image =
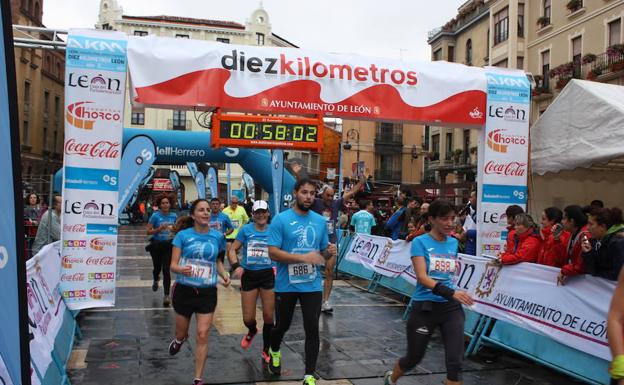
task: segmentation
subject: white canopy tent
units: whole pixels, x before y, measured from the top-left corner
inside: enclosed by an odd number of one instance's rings
[[[573,79],[531,128],[531,170],[533,174],[530,183],[530,212],[537,215],[545,208],[551,206],[563,207],[572,204],[587,205],[592,199],[602,199],[607,206],[624,206],[624,86]]]

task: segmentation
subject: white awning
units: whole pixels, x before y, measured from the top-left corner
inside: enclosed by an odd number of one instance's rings
[[[541,175],[550,172],[583,168],[624,171],[624,161],[616,158],[624,158],[624,86],[573,79],[562,91],[545,112],[531,128],[531,162],[532,172]]]

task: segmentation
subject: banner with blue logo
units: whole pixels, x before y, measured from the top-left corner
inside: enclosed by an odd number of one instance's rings
[[[190,174],[193,179],[194,179],[198,171],[198,167],[196,163],[194,162],[187,162],[186,164]]]
[[[62,265],[62,274],[78,279],[61,281],[59,289],[69,309],[76,310],[93,307],[114,306],[115,300],[117,233],[109,229],[118,225],[119,212],[132,195],[132,185],[136,186],[143,177],[136,172],[147,172],[149,165],[143,166],[145,162],[153,162],[155,153],[153,142],[145,153],[140,143],[128,143],[126,149],[135,155],[125,159],[124,172],[120,174],[123,128],[123,113],[125,96],[127,37],[124,33],[112,31],[70,30],[67,38],[65,84],[65,126],[62,233],[61,238],[62,256],[71,259],[74,263]],[[87,230],[100,227],[108,231],[95,234]],[[120,200],[120,176],[123,182]]]
[[[126,144],[122,152],[119,186],[119,212],[121,213],[134,195],[141,183],[148,174],[155,159],[155,145],[151,138],[144,136],[136,136]]]
[[[282,185],[284,169],[284,154],[283,150],[278,149],[272,151],[271,165],[271,169],[273,189],[273,208],[272,212],[276,215],[282,211],[281,203],[282,201]]]
[[[172,170],[169,175],[172,185],[176,193],[177,206],[179,209],[182,205],[182,192],[181,188],[179,175],[177,171],[173,170]]]
[[[520,71],[492,68],[486,70],[487,84],[487,110],[486,125],[479,142],[478,181],[480,192],[478,197],[477,240],[477,252],[486,255],[495,255],[503,250],[506,237],[505,229],[507,225],[505,211],[509,205],[518,205],[525,210],[527,199],[527,185],[529,138],[530,84],[524,72]]]
[[[17,116],[17,94],[16,90],[11,15],[8,2],[3,1],[0,5],[0,28],[3,37],[0,42],[0,163],[3,167],[3,178],[6,182],[3,187],[3,199],[0,199],[0,210],[2,217],[0,224],[0,301],[2,308],[0,315],[0,353],[9,378],[7,383],[22,384],[30,384],[30,368],[29,359],[26,300],[26,273],[23,258],[24,252],[23,239],[23,203],[21,185],[19,143],[19,128]]]
[[[198,195],[198,199],[205,199],[206,197],[206,183],[204,175],[202,172],[198,171],[195,175],[195,183]]]
[[[210,198],[217,198],[219,197],[218,192],[218,171],[216,167],[212,166],[208,167],[208,171],[206,179],[206,183],[208,188],[210,192]]]
[[[242,175],[243,182],[245,187],[247,196],[253,198],[254,198],[255,194],[255,187],[253,178],[247,173],[245,171]]]

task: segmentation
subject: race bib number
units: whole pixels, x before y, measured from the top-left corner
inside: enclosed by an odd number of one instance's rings
[[[213,222],[209,222],[209,227],[212,229],[219,231],[221,230],[221,223],[217,221]]]
[[[266,242],[256,241],[249,241],[247,245],[247,255],[246,253],[247,260],[247,264],[252,265],[270,265],[271,261],[268,252],[268,247]]]
[[[238,220],[233,220],[231,221],[234,228],[237,229],[240,225],[240,221]]]
[[[429,273],[448,274],[454,274],[456,270],[457,265],[457,261],[455,259],[440,257],[435,257],[430,257]]]
[[[315,266],[311,264],[300,263],[298,264],[288,264],[289,282],[292,284],[305,283],[315,281],[317,272]]]
[[[216,276],[214,273],[214,263],[209,261],[197,259],[182,259],[180,265],[184,267],[189,266],[192,268],[190,276],[180,275],[178,281],[191,286],[203,287],[216,285]]]

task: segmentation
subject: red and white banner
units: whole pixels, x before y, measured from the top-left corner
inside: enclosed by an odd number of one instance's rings
[[[327,116],[434,123],[450,126],[475,127],[485,124],[486,92],[486,77],[483,69],[445,62],[410,62],[355,55],[333,54],[291,48],[243,46],[204,41],[149,36],[129,38],[128,61],[132,84],[133,102],[152,106],[221,107],[229,110],[271,113],[320,114]]]
[[[153,191],[175,191],[175,190],[170,179],[160,178],[154,178],[153,181]]]
[[[123,126],[123,114],[126,78],[126,35],[120,32],[85,30],[71,30],[68,36],[66,55],[65,101],[65,139],[64,152],[62,238],[61,247],[62,265],[60,289],[68,307],[73,310],[102,306],[113,306],[115,301],[115,287],[117,240],[119,177]]]

